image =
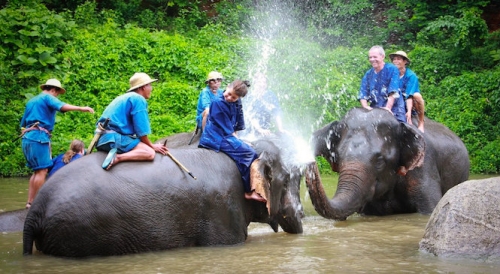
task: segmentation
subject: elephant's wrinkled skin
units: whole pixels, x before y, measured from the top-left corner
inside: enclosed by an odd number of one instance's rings
[[[421,132],[414,126],[398,122],[389,111],[382,109],[367,110],[362,108],[354,108],[347,113],[342,120],[333,122],[315,132],[312,138],[312,145],[315,151],[315,155],[324,157],[330,164],[332,169],[340,174],[337,190],[332,200],[327,198],[321,183],[316,164],[310,164],[306,173],[306,182],[315,209],[323,217],[338,220],[344,220],[353,213],[357,212],[368,215],[382,215],[419,212],[425,214],[430,214],[445,192],[452,187],[468,179],[470,165],[467,151],[461,139],[443,125],[425,118],[425,133]]]
[[[300,178],[287,172],[282,165],[278,148],[268,141],[260,141],[254,145],[257,151],[262,152],[260,166],[270,188],[270,214],[264,203],[244,199],[244,192],[240,174],[233,161],[224,154],[205,149],[170,149],[170,153],[197,177],[196,181],[177,166],[168,156],[156,155],[154,162],[122,162],[106,172],[101,166],[105,153],[94,153],[67,165],[51,177],[40,190],[28,213],[24,228],[23,242],[24,254],[32,254],[33,241],[37,249],[46,254],[69,257],[112,255],[143,252],[190,246],[231,245],[244,242],[247,237],[247,227],[250,222],[269,223],[276,232],[279,224],[285,232],[302,233],[301,219],[303,215],[299,194]]]

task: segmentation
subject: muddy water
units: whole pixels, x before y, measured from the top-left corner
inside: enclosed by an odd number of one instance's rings
[[[498,273],[500,262],[442,259],[418,251],[418,244],[423,234],[429,215],[411,214],[382,217],[351,216],[345,222],[337,222],[319,217],[315,212],[302,184],[302,202],[305,208],[304,233],[300,235],[293,235],[282,232],[274,233],[269,226],[260,224],[251,224],[249,228],[249,237],[244,244],[234,246],[185,248],[160,252],[113,257],[78,259],[62,259],[38,254],[26,257],[22,257],[22,232],[0,234],[0,273],[235,273],[468,273]],[[23,207],[27,194],[27,178],[0,178],[0,211],[17,209]],[[328,195],[333,196],[336,178],[325,178],[324,182]]]

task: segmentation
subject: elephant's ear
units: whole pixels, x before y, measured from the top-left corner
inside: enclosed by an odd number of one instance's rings
[[[401,131],[400,154],[400,168],[397,172],[401,175],[406,175],[406,172],[415,168],[422,166],[424,160],[425,152],[425,142],[423,134],[417,129],[405,123],[400,123],[401,127]]]
[[[315,156],[321,156],[325,158],[330,164],[333,171],[338,172],[338,155],[336,155],[335,149],[340,141],[343,132],[346,127],[344,123],[338,121],[334,121],[322,128],[313,133],[311,144],[314,149]]]
[[[277,152],[272,153],[272,149],[270,146],[271,151],[264,151],[260,154],[258,164],[258,171],[262,179],[262,183],[260,191],[264,192],[265,197],[267,201],[266,206],[270,215],[276,215],[280,206],[280,195],[282,186],[280,186],[276,180],[279,180],[277,173],[279,172],[277,169],[280,164]],[[275,181],[274,184],[271,183]]]

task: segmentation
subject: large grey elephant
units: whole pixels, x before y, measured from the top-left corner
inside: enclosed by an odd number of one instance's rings
[[[334,198],[328,199],[322,186],[316,163],[309,165],[306,174],[306,183],[315,209],[322,217],[338,220],[344,220],[352,214],[356,212],[368,215],[382,215],[419,212],[425,214],[430,214],[446,191],[452,187],[468,179],[470,165],[467,150],[460,138],[443,125],[426,118],[425,123],[425,133],[421,132],[414,126],[398,122],[390,112],[380,108],[369,110],[362,108],[353,108],[339,121],[333,122],[313,133],[312,144],[316,156],[322,156],[328,161],[333,171],[339,172],[338,186]]]
[[[245,199],[242,181],[238,170],[232,160],[224,154],[205,149],[179,148],[170,148],[170,153],[198,179],[193,179],[167,156],[157,154],[153,162],[122,162],[106,172],[100,165],[106,155],[100,152],[91,154],[66,166],[53,175],[40,190],[26,218],[23,237],[23,254],[33,254],[33,242],[39,251],[56,256],[77,257],[99,255],[116,255],[160,250],[190,246],[231,245],[244,242],[247,237],[247,228],[250,222],[268,223],[277,233],[279,225],[287,233],[303,233],[301,220],[303,214],[299,193],[301,175],[298,169],[288,170],[283,164],[278,147],[268,140],[260,140],[253,145],[260,154],[260,169],[268,189],[269,208],[263,203]]]

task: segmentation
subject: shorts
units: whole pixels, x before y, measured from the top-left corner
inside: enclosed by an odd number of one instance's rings
[[[113,148],[117,148],[118,153],[125,153],[130,151],[136,147],[139,143],[141,139],[126,135],[122,135],[118,133],[114,132],[110,132],[102,135],[100,137],[96,147],[98,151],[103,151],[108,152]]]
[[[22,140],[22,147],[25,158],[27,162],[26,166],[35,171],[52,167],[53,163],[51,157],[51,146],[50,142],[44,142],[44,143],[24,138]]]

